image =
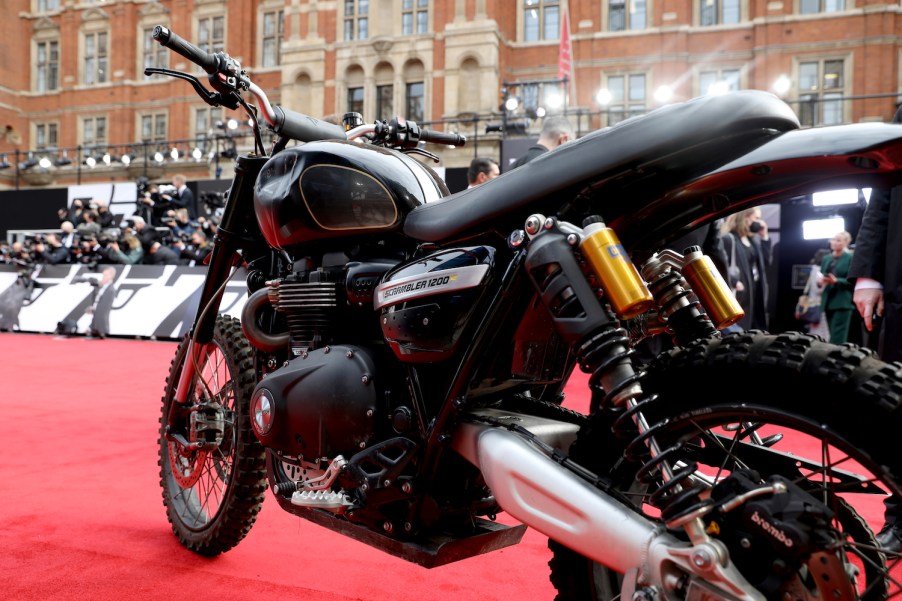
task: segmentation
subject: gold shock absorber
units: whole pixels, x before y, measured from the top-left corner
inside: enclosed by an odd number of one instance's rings
[[[692,247],[690,252],[685,255],[681,271],[684,278],[693,291],[714,325],[719,330],[736,323],[742,319],[744,312],[722,276],[709,257],[701,252],[698,247]]]
[[[620,319],[631,319],[645,312],[654,306],[654,300],[652,295],[638,271],[613,230],[600,221],[586,225],[583,231],[583,237],[579,247],[593,273],[598,279],[612,308]]]

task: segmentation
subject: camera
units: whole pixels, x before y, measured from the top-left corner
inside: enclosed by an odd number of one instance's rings
[[[221,208],[225,206],[226,202],[227,192],[208,191],[200,193],[200,200],[207,205],[210,210],[209,212],[216,208]]]

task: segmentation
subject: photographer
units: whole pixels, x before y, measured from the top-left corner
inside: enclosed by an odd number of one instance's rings
[[[186,177],[181,174],[175,174],[172,179],[172,191],[161,192],[161,196],[169,202],[175,208],[183,208],[187,209],[190,220],[196,220],[198,216],[197,202],[193,193],[186,185]]]
[[[165,214],[172,206],[169,201],[170,195],[167,193],[164,197],[158,185],[153,183],[149,183],[144,177],[138,182],[138,192],[139,200],[137,209],[135,215],[139,216],[148,224],[155,226],[160,226],[162,218]],[[164,188],[171,192],[171,187],[167,186]]]
[[[124,264],[142,264],[144,257],[144,252],[140,241],[133,233],[127,232],[122,235],[122,246],[116,241],[111,241],[108,246],[107,255],[113,262]]]
[[[33,247],[35,261],[48,264],[67,264],[72,262],[72,258],[69,249],[63,246],[59,238],[56,234],[51,233],[46,235],[43,239],[38,238]]]
[[[98,237],[93,235],[82,237],[76,259],[76,263],[94,266],[98,264],[108,264],[113,262],[108,256],[108,246],[110,241],[109,237],[105,236]]]
[[[73,223],[69,221],[63,221],[60,225],[61,234],[60,239],[61,244],[68,249],[71,253],[74,248],[77,247],[78,242]]]
[[[93,207],[97,214],[97,221],[101,227],[101,229],[107,229],[115,227],[114,220],[114,216],[110,211],[107,203],[102,200],[94,200],[89,205],[89,207]]]
[[[162,244],[158,241],[154,241],[149,250],[149,255],[145,263],[153,265],[181,265],[178,253],[172,248]]]
[[[33,261],[30,253],[21,242],[13,242],[8,248],[4,256],[4,263],[20,266],[24,266],[33,263]]]
[[[60,214],[60,219],[71,221],[76,228],[83,220],[82,215],[85,210],[84,203],[82,199],[77,198],[72,201],[72,204],[65,215]]]
[[[190,266],[203,265],[204,261],[212,250],[212,246],[208,242],[207,238],[201,230],[197,230],[190,234],[189,240],[187,244],[181,239],[175,242],[174,247],[179,251],[181,260],[185,264]]]
[[[153,244],[159,240],[159,236],[154,228],[147,225],[146,221],[138,215],[134,215],[126,221],[126,232],[131,231],[141,244],[144,255],[144,263],[149,263],[149,258],[150,250]]]
[[[101,233],[102,228],[98,221],[99,217],[96,211],[89,209],[82,212],[81,216],[82,220],[79,224],[76,225],[76,230],[79,236],[83,238],[87,236],[97,236]]]

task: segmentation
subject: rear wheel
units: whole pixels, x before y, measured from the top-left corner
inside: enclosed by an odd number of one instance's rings
[[[173,531],[184,546],[202,555],[213,556],[228,550],[242,540],[255,521],[263,501],[266,488],[264,448],[253,434],[248,416],[249,404],[255,381],[251,349],[243,335],[238,320],[221,315],[217,320],[213,341],[199,354],[196,372],[185,406],[173,407],[179,377],[189,358],[187,336],[180,344],[170,368],[163,399],[159,447],[159,463],[163,500]],[[177,412],[176,427],[167,431],[168,415],[172,409]]]
[[[639,470],[651,457],[633,457],[634,462],[598,460],[610,456],[610,423],[599,418],[582,430],[570,456],[597,472],[607,472],[617,487],[647,516],[660,521],[662,513],[670,519],[697,506],[718,483],[750,473],[757,485],[779,475],[799,486],[805,499],[812,498],[830,511],[804,528],[810,548],[804,559],[786,557],[763,533],[751,526],[751,503],[722,515],[706,515],[708,530],[726,544],[741,573],[769,599],[857,598],[870,600],[902,597],[899,576],[890,573],[900,558],[878,550],[873,533],[883,525],[883,500],[891,493],[898,493],[902,464],[898,448],[898,433],[902,431],[902,365],[881,363],[871,352],[849,345],[835,346],[803,334],[766,335],[755,331],[703,342],[664,354],[651,364],[642,380],[645,396],[642,411],[661,449],[667,449],[670,466],[689,467],[692,475],[683,475],[683,488],[695,487],[698,494],[688,501],[666,493],[652,504],[652,495],[663,485],[657,472],[646,478]],[[559,593],[557,599],[612,599],[620,594],[621,576],[552,541],[551,578]],[[637,434],[630,419],[619,422],[624,437],[613,456],[622,457]]]

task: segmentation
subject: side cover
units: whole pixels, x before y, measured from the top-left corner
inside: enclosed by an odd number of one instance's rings
[[[450,356],[456,349],[462,333],[490,282],[494,263],[495,249],[487,246],[479,246],[445,250],[408,263],[388,273],[376,290],[374,308],[382,310],[380,319],[383,335],[399,360],[418,363],[442,360]]]

